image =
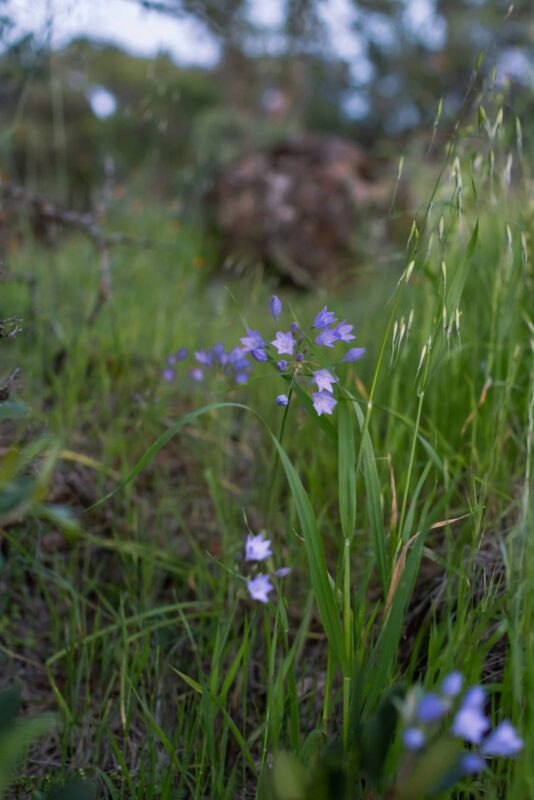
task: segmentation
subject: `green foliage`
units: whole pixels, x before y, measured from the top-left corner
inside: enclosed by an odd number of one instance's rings
[[[305,386],[295,386],[282,437],[268,433],[282,427],[273,399],[285,378],[257,373],[246,389],[188,382],[186,365],[173,385],[159,378],[167,354],[184,345],[194,351],[217,340],[234,345],[243,331],[233,297],[250,323],[268,332],[270,287],[259,270],[233,282],[229,292],[197,270],[198,232],[184,226],[177,238],[165,209],[125,202],[115,221],[169,245],[156,253],[128,248],[111,252],[114,300],[90,323],[98,286],[92,248],[76,237],[50,253],[28,242],[11,259],[16,276],[35,262],[38,303],[33,330],[13,343],[17,362],[25,366],[34,423],[47,423],[48,438],[2,453],[3,501],[9,512],[2,534],[2,673],[16,670],[44,704],[58,706],[65,719],[54,755],[66,770],[68,757],[96,771],[100,789],[114,798],[234,798],[252,791],[261,773],[259,795],[267,799],[380,795],[400,761],[394,688],[425,672],[433,686],[451,668],[461,666],[472,683],[489,672],[493,713],[519,720],[528,750],[534,740],[534,725],[526,704],[533,691],[532,578],[532,437],[534,426],[530,241],[533,233],[527,169],[515,186],[506,182],[506,164],[511,154],[520,172],[524,163],[515,148],[515,122],[485,99],[482,128],[456,144],[403,253],[383,268],[379,258],[341,291],[285,296],[297,319],[310,319],[327,302],[354,321],[367,358],[339,373],[345,388],[333,419],[314,418]],[[293,571],[268,607],[255,605],[247,598],[242,555],[244,530],[265,528]],[[533,765],[523,756],[516,764],[491,766],[474,784],[443,788],[444,799],[470,794],[524,800],[532,791]],[[35,526],[35,503],[42,510],[51,470],[61,463],[70,498],[89,509],[74,545],[50,536],[63,514],[49,507],[42,527]],[[444,742],[407,772],[397,788],[405,798],[430,795],[453,761],[452,743]],[[426,199],[434,165],[407,157],[406,167]],[[30,305],[20,285],[7,283],[3,301],[26,317]],[[16,425],[27,424],[19,406],[3,409]]]
[[[370,718],[360,717],[355,728],[352,747],[354,751],[346,755],[339,741],[334,741],[321,755],[311,769],[304,767],[298,759],[284,752],[275,753],[272,768],[264,768],[258,784],[258,800],[359,800],[368,797],[390,797],[396,800],[421,800],[430,794],[441,776],[447,775],[454,769],[458,756],[458,745],[447,739],[439,740],[410,775],[406,773],[396,781],[392,780],[387,764],[387,758],[395,738],[399,713],[398,708],[404,694],[398,686],[392,690]]]
[[[0,522],[6,523],[20,518],[26,515],[33,515],[52,524],[68,534],[78,534],[79,524],[72,510],[68,506],[46,503],[47,486],[57,458],[57,449],[47,436],[36,440],[24,447],[14,447],[4,456],[0,465]],[[41,461],[39,472],[35,472],[33,463],[36,458]],[[0,404],[0,423],[2,420],[2,404]]]
[[[50,732],[55,724],[53,715],[42,715],[21,721],[17,719],[20,709],[19,693],[12,689],[0,691],[0,798],[3,798],[13,776],[17,763],[29,745],[36,739]]]

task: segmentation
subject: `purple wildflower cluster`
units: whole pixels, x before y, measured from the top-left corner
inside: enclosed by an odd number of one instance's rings
[[[193,381],[201,382],[205,379],[206,369],[216,370],[238,385],[242,385],[248,381],[252,363],[243,347],[235,347],[227,352],[222,343],[216,343],[212,348],[196,351],[194,355],[195,364],[189,371],[189,376]],[[167,365],[162,374],[165,381],[172,382],[176,376],[175,366],[180,361],[184,360],[188,355],[187,347],[181,349],[167,358]]]
[[[311,395],[314,408],[318,415],[326,414],[331,415],[337,403],[333,389],[340,379],[326,368],[315,368],[320,366],[314,358],[313,344],[332,349],[339,343],[349,343],[354,340],[353,326],[344,320],[338,323],[334,313],[325,306],[317,315],[312,324],[310,333],[300,330],[296,323],[292,322],[287,331],[277,331],[274,339],[267,344],[259,331],[248,329],[245,336],[240,340],[244,350],[258,363],[273,362],[281,373],[310,376],[316,389]],[[339,362],[355,362],[365,353],[365,348],[352,347],[347,350]],[[270,303],[271,312],[276,322],[282,313],[282,301],[274,294]],[[275,401],[278,406],[283,407],[288,405],[288,395],[278,394]]]
[[[257,574],[247,580],[247,589],[252,599],[263,603],[268,603],[269,599],[269,594],[273,591],[274,587],[270,580],[274,577],[286,577],[292,570],[287,567],[282,567],[269,574]],[[272,557],[271,540],[264,538],[264,534],[261,532],[255,535],[248,533],[245,548],[245,562],[262,562]]]
[[[162,372],[162,376],[165,381],[169,383],[173,381],[176,376],[176,372],[175,368],[177,364],[187,358],[189,352],[186,347],[182,347],[177,351],[169,355],[166,360],[166,366]]]
[[[248,329],[240,341],[241,345],[226,351],[222,343],[217,343],[211,348],[195,351],[194,356],[195,365],[188,372],[189,378],[200,383],[205,380],[207,370],[215,371],[238,386],[247,383],[254,363],[272,363],[283,374],[295,380],[297,376],[310,378],[315,389],[311,394],[313,406],[318,415],[331,415],[337,403],[335,387],[339,380],[336,374],[318,364],[318,352],[315,346],[333,349],[340,343],[347,344],[354,340],[353,325],[344,320],[339,323],[334,313],[325,306],[316,316],[308,332],[300,330],[296,322],[292,322],[287,331],[278,330],[273,340],[265,342],[259,330]],[[168,357],[161,376],[170,384],[176,377],[176,365],[188,356],[188,348],[182,348]],[[338,363],[355,362],[363,356],[366,348],[350,347],[341,355],[336,353]],[[276,323],[283,312],[282,301],[274,294],[270,302],[270,309]],[[276,406],[285,407],[289,404],[288,394],[278,394],[275,399]]]
[[[443,724],[446,720],[448,734],[471,745],[472,749],[463,752],[460,758],[459,765],[464,774],[473,774],[484,770],[486,766],[485,759],[491,757],[510,757],[519,753],[524,745],[510,721],[502,721],[491,731],[491,721],[484,711],[487,699],[485,690],[480,686],[470,687],[462,696],[463,678],[461,672],[451,672],[443,681],[438,692],[430,692],[422,696],[415,694],[408,698],[404,708],[404,715],[407,725],[403,732],[403,743],[407,750],[416,752],[422,750],[443,728]]]

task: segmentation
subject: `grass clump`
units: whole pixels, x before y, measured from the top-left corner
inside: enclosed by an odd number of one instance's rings
[[[530,181],[517,139],[517,127],[495,98],[480,113],[480,127],[452,143],[430,199],[415,218],[401,269],[374,266],[349,287],[311,297],[276,290],[283,300],[285,333],[290,321],[307,333],[302,345],[284,354],[270,345],[278,329],[269,312],[270,289],[261,273],[250,273],[228,288],[203,278],[194,234],[174,237],[162,214],[145,218],[146,237],[170,243],[156,254],[127,248],[112,252],[113,301],[93,314],[99,285],[92,250],[73,237],[53,254],[28,245],[12,257],[15,278],[29,261],[40,264],[31,298],[23,282],[8,284],[5,304],[24,319],[24,332],[10,348],[10,358],[24,366],[25,393],[34,399],[31,421],[12,421],[5,453],[19,453],[29,425],[50,438],[45,461],[38,451],[24,462],[23,476],[47,474],[49,513],[7,514],[3,525],[2,682],[19,681],[24,701],[35,711],[60,710],[63,721],[28,761],[24,775],[40,785],[52,771],[58,781],[83,768],[103,797],[324,798],[492,797],[525,798],[534,780],[528,756],[534,737],[527,700],[532,680],[531,510],[534,397],[532,294]],[[198,383],[189,379],[185,361],[164,381],[165,357],[183,347],[195,353],[220,340],[228,353],[246,333],[240,313],[251,329],[262,331],[264,355],[239,387],[222,371]],[[312,324],[324,304],[352,323],[366,355],[355,365],[315,340]],[[483,682],[488,692],[473,714],[484,732],[453,733],[467,696],[443,693],[443,679],[460,671],[467,686]],[[525,745],[516,761],[499,759],[522,749],[498,726],[501,751],[490,753],[489,717],[494,725],[512,719]],[[328,369],[335,406],[318,416],[311,373]],[[264,560],[244,562],[245,537],[264,530],[272,549]],[[80,528],[60,526],[57,507],[79,511]],[[259,602],[250,595],[250,580],[271,576]],[[420,711],[431,696],[440,706],[432,718]],[[467,755],[485,760],[474,771],[462,759]],[[3,487],[13,481],[3,454]],[[283,564],[293,571],[283,578],[275,575]],[[281,357],[291,363],[281,371],[274,366]]]

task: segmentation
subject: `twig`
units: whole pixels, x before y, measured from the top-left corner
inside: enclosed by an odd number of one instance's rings
[[[91,212],[83,213],[68,209],[62,209],[46,198],[9,181],[0,180],[0,198],[9,203],[22,205],[32,210],[36,218],[49,224],[53,224],[80,231],[90,238],[99,255],[99,263],[101,280],[98,294],[93,308],[89,317],[89,325],[93,324],[103,305],[112,300],[112,286],[109,253],[111,248],[118,245],[128,245],[144,248],[171,249],[170,247],[145,238],[136,237],[120,232],[109,233],[104,231],[97,221],[97,215]]]
[[[62,209],[47,199],[16,184],[3,180],[0,183],[0,195],[9,202],[18,203],[28,207],[32,207],[36,215],[46,222],[57,224],[78,230],[86,234],[100,251],[118,245],[132,245],[140,247],[166,249],[161,244],[149,239],[133,236],[119,232],[106,233],[98,223],[96,217],[93,213],[82,213],[67,209]]]

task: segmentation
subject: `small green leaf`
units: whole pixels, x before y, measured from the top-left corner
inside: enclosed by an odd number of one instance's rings
[[[55,788],[46,793],[45,800],[93,800],[96,794],[95,788],[93,784],[85,780],[79,778],[71,781],[59,788]]]
[[[81,529],[79,522],[70,507],[63,505],[57,505],[45,504],[37,507],[36,512],[37,516],[50,522],[58,527],[66,534],[79,534]]]
[[[20,475],[12,481],[0,487],[0,515],[11,513],[24,504],[31,500],[36,484],[36,479],[30,475]]]
[[[388,693],[378,710],[364,726],[361,742],[362,755],[361,760],[362,768],[375,786],[379,787],[383,775],[386,758],[394,739],[397,726],[399,712],[395,701],[401,698],[403,694],[403,689],[397,685]]]
[[[326,751],[321,757],[313,773],[306,796],[306,800],[344,800],[348,797],[354,797],[353,793],[347,794],[347,777],[346,760],[343,754],[343,749],[340,741],[336,740],[329,745]]]
[[[24,404],[14,400],[7,400],[0,403],[0,421],[22,418],[29,415],[31,408]]]
[[[20,697],[18,691],[13,688],[9,688],[0,692],[0,734],[2,734],[13,725],[20,710]]]

